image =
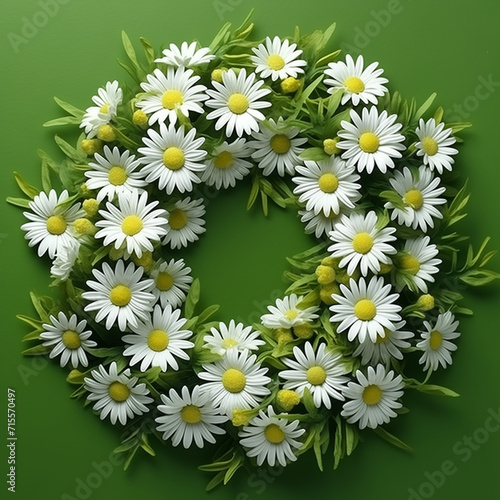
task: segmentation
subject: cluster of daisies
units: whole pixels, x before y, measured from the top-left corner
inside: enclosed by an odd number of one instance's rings
[[[72,116],[66,121],[83,129],[76,148],[64,147],[69,159],[57,170],[64,189],[59,193],[53,188],[34,194],[22,228],[30,245],[51,259],[51,276],[65,291],[64,298],[41,319],[37,337],[44,352],[72,369],[68,379],[79,386],[76,394],[86,399],[101,418],[124,424],[148,421],[144,428],[176,446],[199,447],[229,439],[236,454],[257,464],[286,465],[320,440],[322,448],[332,428],[375,429],[398,415],[409,380],[401,368],[414,361],[424,376],[451,363],[459,333],[452,303],[441,300],[438,276],[444,264],[440,250],[450,198],[446,182],[456,155],[454,130],[442,121],[442,110],[425,120],[424,111],[391,98],[377,62],[366,66],[362,56],[337,61],[338,52],[320,57],[318,40],[298,37],[294,41],[277,37],[249,43],[248,30],[222,33],[209,49],[194,43],[172,44],[156,58],[146,43],[148,66],[140,66],[132,53],[129,71],[138,79],[137,87],[121,87],[117,81],[109,82],[92,98],[95,105],[82,111],[63,103]],[[294,207],[316,246],[292,261],[298,272],[289,272],[291,286],[256,325],[208,320],[215,308],[194,314],[199,287],[181,253],[205,232],[203,186],[227,189],[249,176],[262,194]]]

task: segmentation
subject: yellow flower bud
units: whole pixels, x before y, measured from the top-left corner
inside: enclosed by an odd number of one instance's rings
[[[148,123],[148,117],[144,111],[139,109],[135,111],[133,115],[132,120],[134,124],[141,127],[145,127]]]
[[[303,324],[295,325],[293,328],[293,333],[294,333],[296,337],[303,339],[308,339],[312,337],[314,333],[314,331],[311,325],[307,323],[301,323]]]
[[[231,420],[233,425],[236,427],[244,426],[248,425],[252,415],[248,410],[236,409],[233,410],[232,418]]]
[[[336,137],[335,139],[325,139],[323,142],[323,146],[325,153],[329,155],[339,154],[343,151],[337,147],[338,141],[339,143],[340,138]]]
[[[151,270],[154,265],[154,260],[152,254],[152,252],[148,251],[144,252],[140,258],[134,254],[133,259],[134,263],[139,266],[141,266],[148,272]]]
[[[418,298],[417,303],[418,308],[422,311],[427,311],[433,309],[435,305],[435,301],[433,296],[429,294],[426,294],[422,295]]]
[[[301,81],[293,77],[287,77],[286,79],[282,80],[281,85],[281,89],[283,93],[293,93],[297,91],[301,86]]]
[[[291,333],[290,329],[280,328],[275,331],[275,337],[277,341],[279,346],[282,346],[287,344],[292,341],[293,341],[293,337]]]
[[[379,275],[390,273],[393,267],[393,265],[391,264],[387,264],[381,263],[380,266],[380,270],[378,274],[381,274]]]
[[[85,218],[80,218],[75,220],[74,224],[74,228],[77,233],[83,235],[93,235],[95,234],[97,230],[93,223],[89,220]]]
[[[335,270],[329,266],[321,265],[316,268],[315,272],[318,283],[322,285],[326,285],[335,281]]]
[[[84,139],[81,143],[81,148],[84,153],[88,156],[92,156],[97,152],[101,150],[102,146],[102,141],[98,139]]]
[[[122,249],[117,249],[114,247],[112,247],[109,251],[109,256],[111,260],[116,261],[122,258],[124,253]]]
[[[281,389],[283,390],[278,391],[277,397],[277,401],[279,405],[283,410],[288,412],[295,406],[300,403],[300,396],[295,391],[286,389]]]
[[[105,124],[100,126],[97,133],[97,137],[103,141],[106,142],[111,142],[115,140],[116,139],[116,135],[114,129],[111,125],[107,124]]]
[[[96,215],[98,211],[99,207],[99,203],[96,199],[92,198],[91,198],[84,200],[82,206],[84,210],[89,217],[92,217]]]
[[[332,294],[340,294],[340,290],[337,284],[336,283],[332,283],[327,285],[321,286],[320,291],[320,300],[327,305],[331,305],[335,303],[335,301],[332,297]]]
[[[217,68],[213,70],[211,74],[211,79],[219,83],[223,83],[223,79],[222,76],[223,72],[227,71],[227,69],[225,68]]]

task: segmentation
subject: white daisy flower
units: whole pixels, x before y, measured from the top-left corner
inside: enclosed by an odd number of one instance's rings
[[[198,240],[200,235],[206,231],[204,226],[205,222],[203,218],[206,212],[202,198],[192,200],[188,197],[178,201],[169,210],[168,226],[169,230],[162,242],[163,245],[169,245],[171,249],[186,247],[189,243]]]
[[[334,294],[332,296],[336,303],[330,306],[332,313],[331,322],[338,323],[337,331],[341,333],[347,330],[348,341],[352,341],[356,338],[363,343],[368,336],[374,343],[379,337],[385,337],[386,330],[395,330],[397,322],[401,321],[401,316],[397,313],[401,312],[401,306],[393,303],[399,299],[399,294],[390,294],[392,288],[391,284],[384,285],[384,278],[373,276],[367,285],[363,277],[357,282],[351,278],[349,288],[341,283],[340,288],[342,295]]]
[[[266,344],[260,337],[259,333],[252,330],[251,326],[246,327],[241,323],[236,324],[232,319],[228,325],[220,321],[218,328],[212,327],[209,334],[204,337],[205,342],[204,347],[208,349],[213,353],[223,355],[230,349],[235,349],[239,351],[247,350],[249,351],[258,350],[260,345]]]
[[[208,98],[204,93],[207,88],[203,85],[194,85],[199,81],[200,77],[193,74],[193,70],[180,67],[176,69],[169,67],[166,71],[166,75],[159,69],[155,69],[152,74],[147,75],[147,82],[141,83],[141,88],[147,93],[136,102],[136,107],[142,110],[149,115],[149,125],[153,125],[157,122],[162,123],[168,120],[172,125],[177,122],[179,112],[187,118],[190,112],[202,114],[204,111],[201,104]]]
[[[87,108],[79,128],[84,128],[86,135],[91,138],[96,136],[99,128],[102,125],[108,124],[116,118],[118,106],[122,103],[123,97],[123,91],[119,88],[119,84],[116,80],[112,82],[107,82],[105,88],[99,88],[97,96],[92,97],[92,101],[97,105]]]
[[[193,184],[199,183],[200,179],[197,173],[202,171],[206,168],[202,162],[206,155],[206,151],[199,149],[205,141],[203,137],[196,138],[196,131],[193,127],[186,134],[183,126],[176,130],[172,123],[168,128],[164,123],[160,123],[160,133],[152,129],[148,130],[148,137],[144,137],[143,141],[146,146],[138,149],[139,153],[144,156],[141,160],[144,165],[142,172],[146,177],[146,182],[158,181],[158,186],[160,190],[166,189],[167,194],[171,194],[177,188],[181,193],[193,190]]]
[[[251,151],[245,138],[239,138],[229,144],[226,140],[220,145],[214,148],[212,152],[211,157],[206,163],[206,169],[203,173],[201,178],[204,183],[210,186],[215,186],[216,189],[234,187],[237,180],[243,179],[250,171],[253,166],[251,162],[247,160],[251,155]]]
[[[384,366],[380,364],[375,368],[369,366],[366,375],[359,370],[355,373],[358,383],[350,382],[344,392],[345,397],[351,400],[344,403],[341,415],[350,423],[358,423],[360,429],[369,428],[373,429],[382,424],[387,423],[397,415],[395,411],[403,406],[398,400],[404,393],[404,383],[401,375],[397,375],[392,371],[386,372]]]
[[[58,247],[58,251],[56,256],[52,263],[50,271],[51,277],[55,278],[59,282],[63,282],[68,279],[73,269],[75,263],[79,256],[80,242],[74,238],[69,239]]]
[[[191,348],[195,345],[187,339],[193,336],[193,331],[181,329],[187,320],[180,317],[180,309],[173,310],[171,305],[167,304],[164,309],[156,305],[151,316],[145,321],[132,328],[133,334],[128,334],[122,337],[123,342],[130,345],[122,352],[126,356],[131,356],[130,365],[134,365],[141,361],[140,370],[144,372],[151,367],[160,367],[163,372],[167,371],[169,367],[176,371],[180,368],[176,358],[187,360],[191,359],[185,350]]]
[[[294,390],[302,397],[306,388],[311,392],[315,406],[319,409],[323,404],[327,409],[331,409],[331,399],[344,400],[342,393],[349,378],[345,376],[347,372],[342,363],[342,355],[326,351],[326,343],[321,343],[315,352],[310,342],[305,342],[304,353],[297,345],[293,349],[294,360],[285,358],[281,359],[289,369],[279,372],[279,377],[285,380],[284,389]]]
[[[24,212],[24,216],[31,221],[22,225],[21,229],[26,231],[25,239],[29,240],[28,244],[31,248],[39,244],[38,251],[38,256],[42,257],[46,252],[52,260],[55,257],[62,246],[69,247],[75,237],[74,232],[73,224],[77,219],[85,216],[85,212],[81,208],[81,204],[78,203],[68,207],[66,202],[70,198],[68,193],[65,189],[58,197],[55,190],[51,189],[48,194],[41,192],[35,196],[33,200],[29,202],[29,207],[32,212]]]
[[[94,347],[98,344],[89,338],[93,333],[89,330],[85,330],[88,322],[85,320],[78,321],[76,314],[71,315],[69,319],[63,312],[59,312],[57,318],[52,315],[50,317],[51,324],[43,324],[44,331],[40,334],[40,338],[44,340],[43,347],[51,347],[51,351],[49,355],[51,359],[61,355],[60,363],[61,367],[66,366],[69,361],[74,369],[80,364],[85,367],[89,366],[86,353],[87,349]]]
[[[428,292],[427,282],[435,282],[433,275],[439,271],[438,266],[442,263],[441,259],[435,257],[439,254],[439,250],[435,244],[430,244],[430,236],[424,236],[418,238],[406,240],[403,250],[395,259],[396,269],[396,289],[400,292],[407,284],[415,293],[419,290],[424,293]]]
[[[424,352],[419,360],[419,364],[424,364],[423,370],[427,371],[430,367],[433,371],[438,369],[440,365],[444,368],[448,365],[452,364],[451,352],[455,351],[458,347],[450,341],[458,338],[461,334],[455,330],[458,328],[459,323],[450,311],[446,311],[444,314],[440,314],[434,324],[424,320],[425,332],[421,332],[421,336],[422,340],[416,346]]]
[[[196,385],[192,390],[191,395],[187,386],[183,386],[180,396],[174,388],[170,389],[168,397],[164,394],[160,395],[163,404],[157,407],[161,415],[154,420],[159,424],[156,428],[161,433],[164,440],[171,439],[173,446],[177,446],[182,442],[183,447],[187,449],[194,443],[200,448],[204,447],[205,442],[213,444],[217,441],[213,435],[222,435],[226,432],[219,425],[227,421],[227,416],[218,414],[218,410],[214,407],[209,394],[200,392],[200,386]]]
[[[414,229],[419,228],[426,233],[428,226],[434,228],[434,219],[441,219],[443,216],[436,206],[446,204],[446,199],[438,197],[446,191],[446,187],[438,187],[440,183],[440,177],[434,177],[431,171],[426,166],[422,166],[414,174],[408,167],[404,167],[403,172],[397,171],[394,172],[394,177],[388,180],[392,187],[401,197],[404,204],[404,208],[397,207],[390,202],[385,203],[385,208],[392,209],[391,219]]]
[[[197,42],[193,41],[189,46],[187,42],[182,42],[180,49],[176,44],[171,43],[168,49],[163,49],[163,57],[155,59],[155,62],[164,64],[175,67],[192,67],[208,63],[216,57],[210,53],[210,48],[197,48]]]
[[[376,166],[382,173],[386,173],[387,168],[394,168],[394,158],[401,158],[402,154],[399,152],[407,149],[403,143],[405,137],[398,133],[403,126],[399,123],[395,123],[398,115],[394,114],[389,116],[385,110],[379,114],[376,107],[363,108],[361,116],[354,110],[349,111],[352,123],[343,120],[341,124],[342,128],[337,135],[342,139],[337,144],[337,148],[345,150],[340,157],[347,161],[348,166],[356,166],[359,172],[366,170],[370,174]]]
[[[208,382],[201,385],[201,392],[209,394],[214,406],[218,407],[221,414],[225,414],[232,418],[233,410],[249,409],[258,406],[263,397],[267,396],[270,392],[267,386],[272,380],[266,375],[268,368],[262,368],[255,354],[249,356],[249,351],[245,350],[241,352],[235,349],[229,349],[221,360],[203,366],[203,371],[198,374],[199,378]]]
[[[305,161],[305,166],[296,165],[296,176],[291,179],[297,185],[293,192],[299,195],[299,202],[306,204],[306,209],[318,214],[322,211],[325,216],[331,213],[339,214],[342,206],[353,208],[362,195],[358,192],[362,185],[356,183],[359,179],[359,175],[355,173],[354,167],[348,167],[345,162],[338,157],[333,156],[319,162],[311,161]]]
[[[90,392],[87,400],[95,402],[93,409],[100,413],[100,419],[103,420],[109,415],[111,423],[115,424],[118,419],[122,425],[125,425],[128,419],[132,419],[136,415],[141,415],[148,412],[149,408],[146,405],[153,402],[145,383],[137,383],[139,378],[130,376],[130,369],[126,369],[122,373],[118,374],[116,362],[112,362],[109,368],[109,374],[103,365],[99,365],[97,370],[92,370],[91,377],[85,377],[85,389]]]
[[[385,329],[385,333],[384,337],[377,335],[375,343],[370,337],[366,337],[364,341],[360,343],[353,353],[353,356],[361,356],[361,363],[364,365],[372,365],[380,363],[388,364],[392,358],[402,360],[403,356],[401,349],[406,349],[412,346],[407,340],[414,337],[414,333],[402,330],[406,323],[405,320],[394,324],[395,329],[391,330]]]
[[[185,300],[193,279],[191,275],[191,268],[185,265],[184,259],[177,260],[172,259],[168,262],[161,260],[156,263],[150,274],[154,282],[154,286],[151,291],[164,309],[169,303],[174,309],[180,307]]]
[[[270,37],[266,37],[265,44],[261,44],[257,47],[252,49],[254,55],[250,57],[252,62],[256,67],[255,72],[260,74],[261,78],[266,78],[271,77],[272,81],[282,80],[290,76],[296,78],[304,72],[303,67],[307,65],[306,60],[298,59],[303,50],[297,49],[297,44],[291,43],[286,39],[282,41],[276,35],[272,41]]]
[[[103,149],[104,156],[96,152],[94,156],[95,162],[89,162],[89,167],[92,168],[84,173],[87,178],[86,185],[90,190],[98,190],[96,198],[100,203],[106,196],[111,202],[116,194],[125,192],[129,193],[134,190],[138,190],[142,192],[144,187],[148,184],[144,179],[144,174],[137,170],[141,164],[139,160],[127,150],[121,153],[116,146],[111,150],[106,144]]]
[[[377,228],[378,217],[373,210],[367,214],[351,213],[349,217],[343,217],[341,221],[335,225],[334,229],[329,233],[329,237],[333,244],[327,248],[333,258],[341,258],[339,267],[347,267],[347,273],[352,276],[358,267],[363,276],[367,276],[368,272],[379,273],[381,264],[392,264],[390,255],[396,254],[396,249],[389,243],[396,240],[394,234],[396,229],[392,227]]]
[[[167,212],[163,209],[152,210],[160,203],[156,200],[148,204],[148,192],[139,193],[135,190],[130,193],[121,192],[118,196],[118,202],[119,208],[110,202],[106,203],[106,210],[98,210],[103,219],[96,222],[96,227],[102,228],[95,234],[95,238],[104,238],[102,245],[106,246],[113,243],[116,249],[124,249],[126,259],[134,253],[140,259],[144,251],[154,251],[153,242],[158,242],[168,232],[167,221]]]
[[[334,229],[336,224],[341,221],[344,215],[348,216],[353,210],[343,206],[341,212],[337,213],[330,211],[326,216],[322,210],[317,215],[312,211],[302,210],[298,212],[301,217],[301,221],[306,224],[304,230],[306,234],[310,234],[314,233],[318,239],[329,234]]]
[[[452,130],[451,128],[444,129],[445,124],[443,122],[437,125],[433,117],[426,122],[422,119],[419,120],[419,124],[416,131],[419,141],[415,144],[417,156],[423,156],[423,163],[432,170],[436,169],[439,174],[442,174],[444,169],[451,171],[455,159],[451,156],[458,153],[457,149],[450,147],[456,142],[455,138],[451,136]]]
[[[85,306],[85,311],[97,311],[95,321],[100,322],[106,318],[106,329],[110,330],[117,322],[119,329],[123,332],[129,325],[137,328],[139,320],[146,321],[155,301],[155,296],[149,292],[153,285],[153,279],[143,279],[143,267],[137,267],[131,261],[126,268],[123,260],[118,260],[113,270],[105,261],[101,271],[93,268],[92,273],[97,281],[87,280],[86,285],[93,290],[82,293],[82,297],[90,303]]]
[[[238,434],[240,439],[240,443],[246,450],[247,457],[256,457],[257,465],[261,466],[265,461],[273,468],[277,462],[283,467],[287,466],[288,461],[292,462],[297,460],[294,450],[298,449],[302,446],[302,442],[298,440],[306,431],[299,427],[299,421],[295,420],[291,421],[286,419],[277,417],[272,406],[270,404],[267,409],[267,415],[264,410],[260,410],[258,415],[250,420],[249,424],[241,429]]]
[[[304,297],[292,293],[292,294],[286,296],[282,299],[277,298],[275,307],[272,305],[267,307],[269,314],[265,314],[261,316],[261,321],[263,325],[269,328],[293,328],[294,326],[310,322],[316,319],[318,316],[316,312],[318,308],[314,306],[303,309],[299,308],[298,306]]]
[[[276,123],[271,117],[268,121],[261,122],[259,132],[252,133],[253,139],[249,144],[254,150],[252,157],[263,171],[263,175],[267,176],[276,171],[278,175],[283,176],[287,173],[293,175],[296,166],[303,163],[298,156],[305,150],[301,147],[308,139],[304,137],[297,137],[301,130],[298,126],[288,126],[282,117],[279,117]]]
[[[385,78],[380,76],[383,72],[382,68],[377,70],[378,62],[373,62],[363,70],[364,63],[363,56],[359,55],[355,63],[350,55],[346,55],[346,63],[340,61],[329,63],[328,67],[325,71],[325,75],[331,77],[324,80],[324,82],[328,87],[328,92],[331,93],[338,89],[342,89],[344,93],[341,100],[341,105],[345,104],[350,100],[355,107],[361,102],[365,104],[371,103],[375,105],[378,103],[377,97],[381,97],[387,92],[387,88],[383,85],[389,81]]]
[[[208,107],[216,108],[207,115],[208,120],[217,119],[214,129],[219,130],[225,126],[226,137],[232,136],[234,130],[238,137],[258,130],[258,123],[266,118],[258,109],[270,107],[272,103],[259,100],[272,91],[266,88],[262,89],[263,81],[259,80],[255,81],[255,74],[251,73],[247,76],[245,68],[241,68],[237,76],[233,69],[222,72],[223,83],[212,81],[215,90],[207,90],[206,93],[212,98],[205,102]]]

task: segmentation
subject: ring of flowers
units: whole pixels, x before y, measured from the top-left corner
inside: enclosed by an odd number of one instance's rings
[[[312,447],[320,468],[330,442],[334,442],[335,466],[357,446],[359,433],[369,428],[399,447],[408,448],[384,426],[405,411],[401,399],[407,390],[456,396],[452,390],[427,383],[434,371],[449,365],[459,336],[457,314],[468,314],[456,285],[484,285],[499,276],[483,267],[493,253],[485,251],[487,238],[476,254],[470,248],[464,263],[459,264],[461,237],[453,225],[464,216],[468,189],[455,190],[452,175],[458,132],[469,124],[445,124],[441,107],[429,115],[435,95],[419,106],[388,90],[378,62],[366,66],[362,56],[337,61],[340,50],[324,54],[335,26],[310,35],[250,41],[252,23],[247,19],[237,30],[225,25],[208,48],[200,48],[196,42],[169,46],[158,58],[148,41],[141,39],[146,61],[141,63],[127,35],[122,35],[128,62],[121,63],[136,83],[130,88],[108,81],[85,111],[56,98],[68,115],[45,124],[84,129],[75,146],[55,137],[66,157],[61,164],[42,152],[42,191],[16,176],[17,183],[29,199],[10,198],[9,202],[29,209],[22,227],[31,246],[51,259],[51,275],[62,291],[60,301],[31,294],[39,318],[20,317],[35,328],[24,340],[36,342],[25,353],[59,358],[61,366],[70,368],[68,382],[77,386],[73,396],[89,400],[100,417],[128,427],[117,453],[125,453],[127,465],[139,447],[152,454],[149,435],[186,447],[229,441],[215,463],[200,468],[219,471],[208,487],[225,482],[246,462],[284,466]],[[306,233],[314,234],[318,244],[290,260],[289,287],[256,325],[212,320],[217,305],[199,311],[200,284],[178,253],[204,233],[204,204],[200,186],[229,189],[246,176],[252,177],[248,208],[260,197],[266,215],[269,202],[297,209]],[[424,380],[407,377],[406,365],[422,366]],[[60,195],[51,185],[54,172],[63,186]]]

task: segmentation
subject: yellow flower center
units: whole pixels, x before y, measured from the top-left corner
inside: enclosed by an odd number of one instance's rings
[[[248,98],[244,95],[240,93],[233,93],[228,100],[228,107],[231,112],[235,114],[242,114],[246,112],[249,107],[249,103]]]
[[[325,193],[332,193],[336,191],[338,187],[339,182],[337,177],[332,173],[326,173],[321,175],[318,181],[318,185],[321,190]]]
[[[284,134],[276,134],[271,138],[270,143],[271,149],[277,154],[285,154],[290,150],[291,144],[289,137]]]
[[[424,151],[427,155],[431,156],[435,155],[438,151],[438,145],[436,141],[432,138],[428,136],[422,140],[422,147]]]
[[[177,106],[183,104],[183,93],[178,90],[173,89],[169,89],[163,94],[162,99],[162,105],[165,109],[172,110]]]
[[[238,341],[234,339],[230,338],[229,338],[222,340],[222,347],[226,349],[232,348],[238,344]]]
[[[232,166],[233,162],[233,154],[228,151],[221,151],[214,159],[214,164],[216,168],[222,169],[226,169]]]
[[[168,346],[169,342],[169,338],[168,334],[164,330],[158,329],[154,329],[148,334],[147,343],[148,347],[152,350],[156,352],[160,352],[165,350]]]
[[[272,423],[272,424],[267,425],[264,431],[264,435],[267,440],[271,443],[275,444],[279,444],[285,439],[285,435],[282,429],[276,424]]]
[[[187,405],[182,408],[181,413],[181,418],[187,423],[192,424],[196,424],[202,420],[202,416],[199,407],[192,405]]]
[[[48,218],[46,223],[46,227],[48,232],[53,235],[61,235],[66,231],[67,225],[66,221],[62,215],[53,215]]]
[[[130,393],[130,389],[124,384],[118,381],[115,381],[109,385],[108,391],[110,396],[114,401],[118,402],[122,402],[128,399]]]
[[[246,377],[243,372],[237,369],[231,368],[224,372],[222,379],[222,384],[225,389],[229,392],[234,393],[238,393],[242,391],[245,387],[246,383]]]
[[[156,287],[161,291],[167,291],[171,289],[174,283],[174,279],[173,278],[169,273],[165,272],[159,272],[157,277],[156,280]]]
[[[404,200],[405,204],[410,206],[415,210],[419,210],[423,205],[423,201],[424,201],[422,193],[419,190],[415,189],[411,189],[405,193],[403,200]]]
[[[110,300],[113,305],[120,307],[126,306],[130,301],[132,297],[132,293],[129,287],[122,285],[117,285],[111,289],[109,297]]]
[[[399,259],[399,263],[400,267],[412,275],[416,275],[420,269],[420,264],[417,258],[416,258],[410,254],[406,254]]]
[[[358,253],[365,254],[369,252],[372,248],[374,244],[374,240],[370,234],[366,232],[357,233],[353,239],[352,246],[353,244],[353,250]]]
[[[120,166],[116,165],[111,167],[108,173],[108,179],[109,183],[115,186],[120,186],[124,184],[127,180],[128,176],[124,168]]]
[[[344,82],[344,84],[348,92],[359,94],[365,90],[365,86],[363,82],[360,78],[355,76],[352,76],[347,78]]]
[[[284,315],[288,320],[292,321],[298,317],[299,313],[297,310],[290,309],[284,313]]]
[[[277,54],[271,54],[267,59],[267,63],[268,67],[272,70],[277,71],[281,70],[285,65],[285,61],[281,55]]]
[[[79,335],[76,331],[72,330],[66,330],[62,335],[62,341],[65,346],[69,349],[78,349],[81,345],[81,340]]]
[[[186,226],[188,219],[186,212],[180,209],[174,209],[170,214],[168,221],[171,228],[175,230],[179,230]]]
[[[173,146],[166,148],[163,154],[163,162],[165,166],[171,170],[175,171],[181,169],[184,165],[185,161],[185,157],[184,153],[180,148]]]
[[[369,385],[363,390],[362,397],[363,401],[368,405],[374,405],[378,403],[382,398],[383,393],[379,386],[375,385]]]
[[[100,107],[99,112],[102,113],[107,114],[109,111],[109,103],[105,103]]]
[[[443,337],[442,335],[439,331],[435,330],[430,333],[429,342],[429,346],[432,350],[436,350],[440,348],[443,342]]]
[[[355,304],[354,311],[355,316],[359,319],[363,321],[369,321],[373,319],[376,315],[376,306],[371,300],[367,299],[361,299]]]
[[[121,226],[122,232],[128,236],[133,236],[139,233],[143,228],[143,223],[141,218],[136,215],[130,215],[125,217],[123,221]]]
[[[307,380],[310,384],[315,386],[323,384],[325,382],[327,375],[325,370],[320,366],[312,366],[307,370],[306,375]]]
[[[365,132],[360,136],[359,141],[359,148],[366,153],[373,153],[377,151],[379,147],[379,140],[376,134],[372,132]]]

